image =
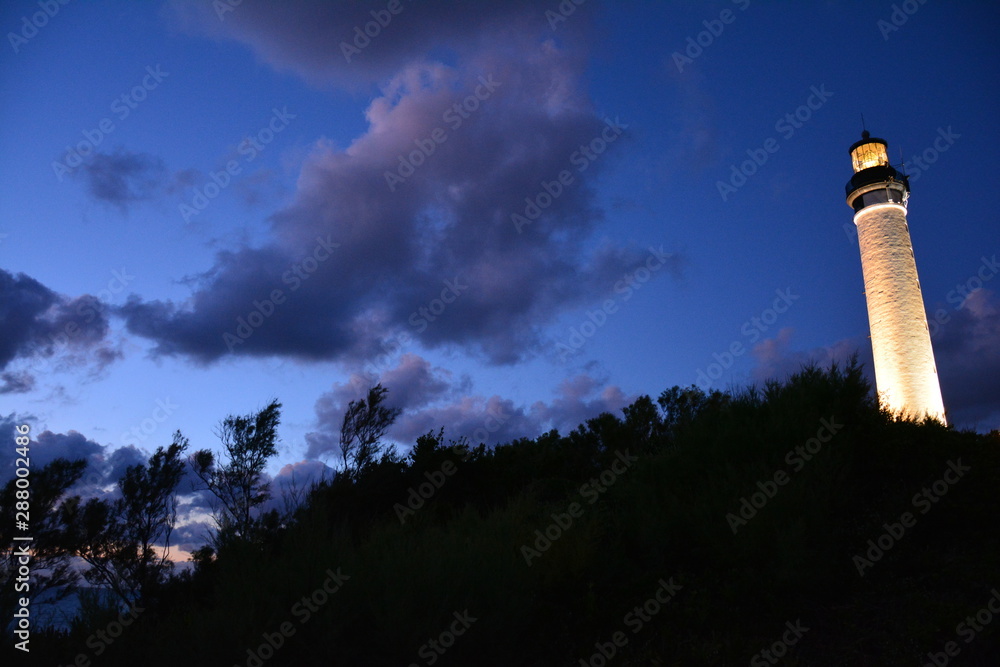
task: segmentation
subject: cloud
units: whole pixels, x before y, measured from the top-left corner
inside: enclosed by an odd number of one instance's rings
[[[180,558],[184,558],[193,551],[205,545],[216,530],[216,525],[210,516],[201,511],[193,511],[188,505],[181,505],[178,511],[178,521],[171,536],[171,546],[177,550],[171,557],[175,561]]]
[[[26,372],[23,371],[19,372],[4,372],[0,373],[0,394],[17,393],[25,393],[31,391],[35,385],[35,377]]]
[[[58,294],[22,272],[15,275],[0,269],[0,369],[4,369],[16,360],[30,360],[31,368],[7,372],[0,376],[3,383],[0,393],[16,393],[30,390],[35,379],[32,372],[52,363],[57,354],[64,365],[92,364],[100,369],[122,355],[109,341],[108,308],[92,294],[71,298]]]
[[[307,450],[306,457],[312,459],[338,452],[340,427],[344,412],[351,401],[365,398],[369,388],[379,383],[389,390],[386,399],[386,406],[403,410],[404,414],[468,389],[470,380],[466,377],[454,382],[452,374],[444,369],[432,367],[429,362],[415,354],[407,353],[402,355],[396,366],[385,370],[378,377],[368,374],[352,373],[346,383],[335,383],[332,389],[320,396],[315,405],[319,430],[306,434]]]
[[[306,0],[291,4],[274,1],[246,2],[228,11],[220,11],[217,6],[191,0],[173,0],[170,5],[180,26],[193,33],[239,42],[247,46],[262,60],[278,70],[293,72],[314,84],[355,87],[367,82],[381,82],[409,63],[424,58],[428,52],[437,51],[452,59],[466,57],[479,51],[485,38],[510,43],[513,54],[524,34],[533,38],[558,36],[566,42],[587,30],[593,8],[587,4],[577,7],[571,19],[559,24],[557,33],[553,31],[545,16],[546,7],[530,0],[479,1],[447,0],[425,3],[401,1],[401,11],[393,15],[385,11],[388,2],[379,6],[340,1]],[[357,36],[366,29],[375,37]],[[379,18],[384,26],[370,25]]]
[[[375,380],[388,389],[386,405],[400,408],[402,412],[387,434],[388,438],[406,447],[411,446],[420,435],[444,427],[447,438],[468,437],[473,444],[484,442],[490,445],[507,442],[523,437],[534,437],[554,428],[566,432],[603,412],[618,413],[636,397],[627,397],[621,389],[584,374],[562,381],[551,403],[540,401],[528,406],[518,406],[512,400],[496,395],[472,395],[469,378],[456,378],[444,368],[434,367],[417,355],[405,354],[395,367],[385,371]],[[339,433],[343,414],[349,402],[363,396],[367,390],[367,378],[354,373],[349,382],[336,384],[318,399],[316,405],[317,429],[306,435],[307,446],[306,457],[312,459],[338,455]]]
[[[380,343],[405,334],[427,349],[456,346],[495,365],[517,363],[541,349],[541,329],[566,309],[584,305],[609,292],[618,277],[641,263],[647,253],[636,244],[594,246],[591,236],[605,214],[594,204],[593,180],[621,148],[610,141],[627,143],[627,131],[595,113],[579,80],[586,63],[579,52],[513,29],[521,19],[543,13],[514,2],[510,8],[444,3],[455,7],[456,15],[425,5],[406,5],[415,24],[400,20],[398,33],[386,33],[380,63],[393,71],[365,112],[369,128],[344,149],[320,139],[302,166],[294,199],[270,218],[272,240],[259,247],[240,246],[218,253],[213,266],[204,272],[186,304],[131,297],[120,311],[130,332],[152,339],[156,355],[186,355],[204,364],[229,354],[351,361],[377,354]],[[316,17],[302,8],[246,3],[225,16],[222,29],[250,42],[271,62],[324,74],[347,10],[318,8]],[[439,36],[463,54],[460,66],[429,59],[426,52]],[[544,202],[536,219],[519,230],[511,220],[534,200]],[[420,11],[443,19],[430,38],[418,29]],[[573,180],[554,196],[545,191],[564,170]],[[584,158],[592,141],[605,152]]]
[[[473,445],[484,442],[490,445],[508,442],[523,437],[535,437],[552,429],[567,433],[586,421],[604,412],[617,414],[635,398],[628,398],[618,386],[607,386],[590,376],[580,375],[562,382],[556,390],[556,397],[549,403],[538,401],[529,406],[517,406],[512,400],[496,395],[488,396],[463,396],[453,401],[402,414],[390,434],[398,442],[412,445],[419,435],[444,427],[446,436],[452,438],[467,437]]]
[[[103,445],[74,430],[60,433],[32,428],[31,440],[29,444],[32,469],[39,470],[56,459],[84,460],[87,464],[80,479],[67,491],[69,495],[78,495],[85,501],[92,497],[111,501],[121,496],[116,484],[130,466],[147,464],[152,451],[144,451],[132,445],[112,449],[111,445]],[[178,520],[170,542],[186,553],[203,545],[216,527],[212,514],[219,501],[205,489],[187,464],[185,473],[176,489],[178,500]],[[272,498],[263,506],[263,512],[274,508],[283,513],[287,496],[289,502],[295,502],[294,491],[306,492],[313,482],[333,478],[334,470],[317,461],[301,461],[284,465],[273,479],[265,475],[265,479],[271,483]],[[0,417],[0,441],[13,444],[17,425],[26,423],[32,426],[33,417],[11,413]],[[0,487],[15,476],[17,455],[13,446],[0,449]],[[174,556],[186,557],[183,552]]]
[[[124,152],[120,149],[112,153],[96,152],[73,172],[74,176],[83,179],[91,196],[98,200],[114,205],[122,210],[137,202],[155,198],[166,187],[171,178],[162,160],[149,154]]]
[[[665,63],[667,81],[674,91],[678,105],[672,125],[675,129],[670,132],[667,150],[658,162],[661,178],[665,181],[671,181],[682,172],[687,175],[703,172],[717,166],[724,152],[715,101],[707,91],[708,86],[704,75],[700,70],[692,69],[679,73],[672,59],[666,58]]]
[[[950,311],[947,321],[940,322],[932,338],[948,419],[957,425],[982,430],[1000,429],[1000,300],[994,292],[984,289],[979,289],[969,294],[959,309]]]
[[[270,481],[271,497],[262,506],[261,511],[277,510],[280,514],[284,514],[304,502],[312,485],[331,480],[337,475],[335,469],[317,460],[303,460],[293,463],[285,464]]]
[[[611,385],[588,374],[579,374],[560,383],[556,390],[556,396],[551,403],[538,402],[532,405],[531,413],[538,423],[567,432],[604,412],[616,414],[635,400],[636,396],[626,396],[619,387]]]
[[[1000,301],[994,293],[984,288],[971,293],[959,308],[934,311],[942,314],[932,328],[932,343],[945,406],[949,422],[959,428],[971,428],[982,431],[1000,428],[1000,314]],[[820,347],[807,350],[794,350],[792,346],[793,330],[786,328],[779,331],[775,338],[763,340],[752,348],[752,354],[757,363],[751,374],[752,380],[784,379],[812,360],[824,368],[834,362],[843,363],[856,351],[870,381],[875,386],[871,345],[867,336],[840,340],[827,347]]]
[[[752,347],[751,353],[757,363],[751,372],[751,379],[756,382],[762,382],[773,379],[780,381],[801,370],[803,366],[814,363],[821,368],[829,368],[832,363],[843,365],[856,353],[859,361],[863,364],[865,375],[874,387],[874,371],[871,346],[867,337],[848,338],[839,340],[829,346],[812,348],[807,350],[793,350],[791,344],[794,333],[793,328],[781,328],[774,338],[764,339]]]
[[[333,478],[334,470],[317,460],[303,460],[298,462],[285,464],[272,479],[272,489],[284,491],[295,488],[307,490],[312,483]]]
[[[104,480],[104,446],[73,430],[64,434],[56,433],[46,430],[36,434],[33,429],[29,445],[31,465],[33,469],[40,469],[58,458],[64,458],[71,461],[81,459],[87,461],[88,466],[84,473],[96,473]],[[15,475],[15,461],[17,457],[13,446],[0,449],[0,484],[4,484]],[[12,413],[6,416],[0,416],[0,437],[4,442],[13,443],[16,434],[15,426],[31,422]],[[85,480],[81,480],[77,486],[83,486]]]

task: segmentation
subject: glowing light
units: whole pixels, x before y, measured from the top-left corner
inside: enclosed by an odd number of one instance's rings
[[[851,152],[853,167],[855,173],[868,168],[879,166],[889,166],[886,144],[879,141],[870,141],[859,146]]]

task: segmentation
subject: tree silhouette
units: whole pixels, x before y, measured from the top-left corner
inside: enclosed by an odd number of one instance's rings
[[[247,538],[253,536],[256,520],[253,511],[270,498],[269,482],[264,478],[264,468],[268,460],[277,453],[276,445],[281,403],[275,400],[262,410],[243,416],[228,416],[221,424],[217,433],[223,445],[227,461],[218,467],[213,451],[207,449],[199,450],[192,455],[191,460],[194,471],[204,484],[204,488],[212,492],[220,504],[216,518],[220,530],[216,538],[217,546],[231,537]]]
[[[350,401],[343,418],[340,436],[340,446],[344,471],[349,477],[355,477],[363,470],[376,462],[378,455],[382,452],[381,439],[401,412],[400,408],[388,408],[382,404],[388,391],[379,383],[369,389],[366,398]]]
[[[17,479],[11,479],[0,491],[0,516],[5,518],[0,526],[0,611],[7,620],[13,613],[17,598],[24,594],[19,592],[11,580],[18,571],[19,556],[16,549],[27,543],[31,556],[31,572],[28,584],[34,601],[45,599],[54,604],[72,594],[79,578],[70,561],[65,534],[57,519],[57,507],[67,491],[81,476],[87,464],[85,460],[70,461],[59,458],[32,472],[29,493],[17,485]],[[15,542],[14,520],[17,504],[30,497],[31,542]]]
[[[96,498],[89,499],[81,508],[79,497],[71,498],[60,506],[60,520],[65,528],[70,551],[91,566],[83,575],[91,584],[107,586],[125,605],[132,605],[147,595],[151,587],[163,581],[173,566],[169,558],[169,541],[176,518],[176,488],[184,474],[184,462],[182,455],[189,443],[179,431],[174,434],[172,444],[166,449],[159,447],[146,464],[130,465],[118,483],[121,497],[112,502]]]

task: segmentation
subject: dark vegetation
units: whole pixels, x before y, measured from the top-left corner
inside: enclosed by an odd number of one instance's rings
[[[772,665],[754,655],[781,639],[788,622],[809,628],[780,661],[785,665],[924,665],[951,640],[961,649],[955,665],[1000,665],[1000,614],[968,641],[955,628],[984,607],[1000,584],[1000,433],[984,435],[894,418],[879,410],[871,389],[854,362],[843,368],[807,368],[783,383],[727,394],[674,387],[654,401],[643,396],[618,416],[603,413],[565,436],[555,432],[489,449],[446,440],[442,431],[422,436],[404,460],[380,444],[396,413],[382,405],[386,390],[378,387],[348,409],[341,440],[345,472],[311,489],[295,512],[259,512],[269,490],[259,482],[278,421],[280,404],[225,422],[226,462],[199,451],[191,457],[200,477],[220,500],[218,535],[198,553],[192,571],[174,572],[146,549],[168,529],[170,484],[185,441],[181,438],[122,481],[122,502],[100,506],[46,497],[46,531],[39,543],[62,585],[59,554],[79,555],[94,567],[86,577],[115,593],[111,599],[86,595],[82,614],[67,631],[34,629],[30,656],[37,665],[63,665],[83,652],[93,665],[602,665],[593,655],[619,631],[627,641],[607,665]],[[87,640],[131,603],[143,609],[130,626],[97,657]],[[63,461],[35,474],[36,485],[62,491],[83,469]],[[876,561],[857,563],[888,529],[898,530],[904,511],[915,519]],[[632,612],[655,595],[662,581],[681,587],[655,614]],[[441,656],[429,643],[453,626],[464,631]],[[742,500],[774,495],[744,523],[737,520]],[[7,546],[11,487],[3,495],[2,543]],[[936,483],[958,461],[969,470],[943,486]],[[7,638],[3,651],[23,661]],[[814,454],[795,452],[813,439]],[[915,502],[925,488],[935,499]],[[787,483],[770,486],[779,470]]]

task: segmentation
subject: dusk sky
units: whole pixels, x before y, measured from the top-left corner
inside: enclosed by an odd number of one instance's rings
[[[910,175],[909,222],[946,409],[956,427],[1000,429],[1000,245],[993,193],[997,155],[999,9],[995,2],[582,2],[236,2],[14,2],[2,7],[0,142],[0,428],[31,424],[35,467],[59,455],[88,458],[103,476],[144,458],[180,428],[195,448],[216,446],[219,420],[282,401],[281,453],[269,470],[308,477],[337,462],[336,442],[344,406],[380,380],[402,413],[391,434],[404,454],[418,435],[443,426],[447,437],[496,443],[557,428],[565,433],[589,418],[675,385],[725,389],[785,376],[810,359],[825,364],[857,352],[872,369],[860,258],[844,187],[852,172],[847,150],[866,125]]]

